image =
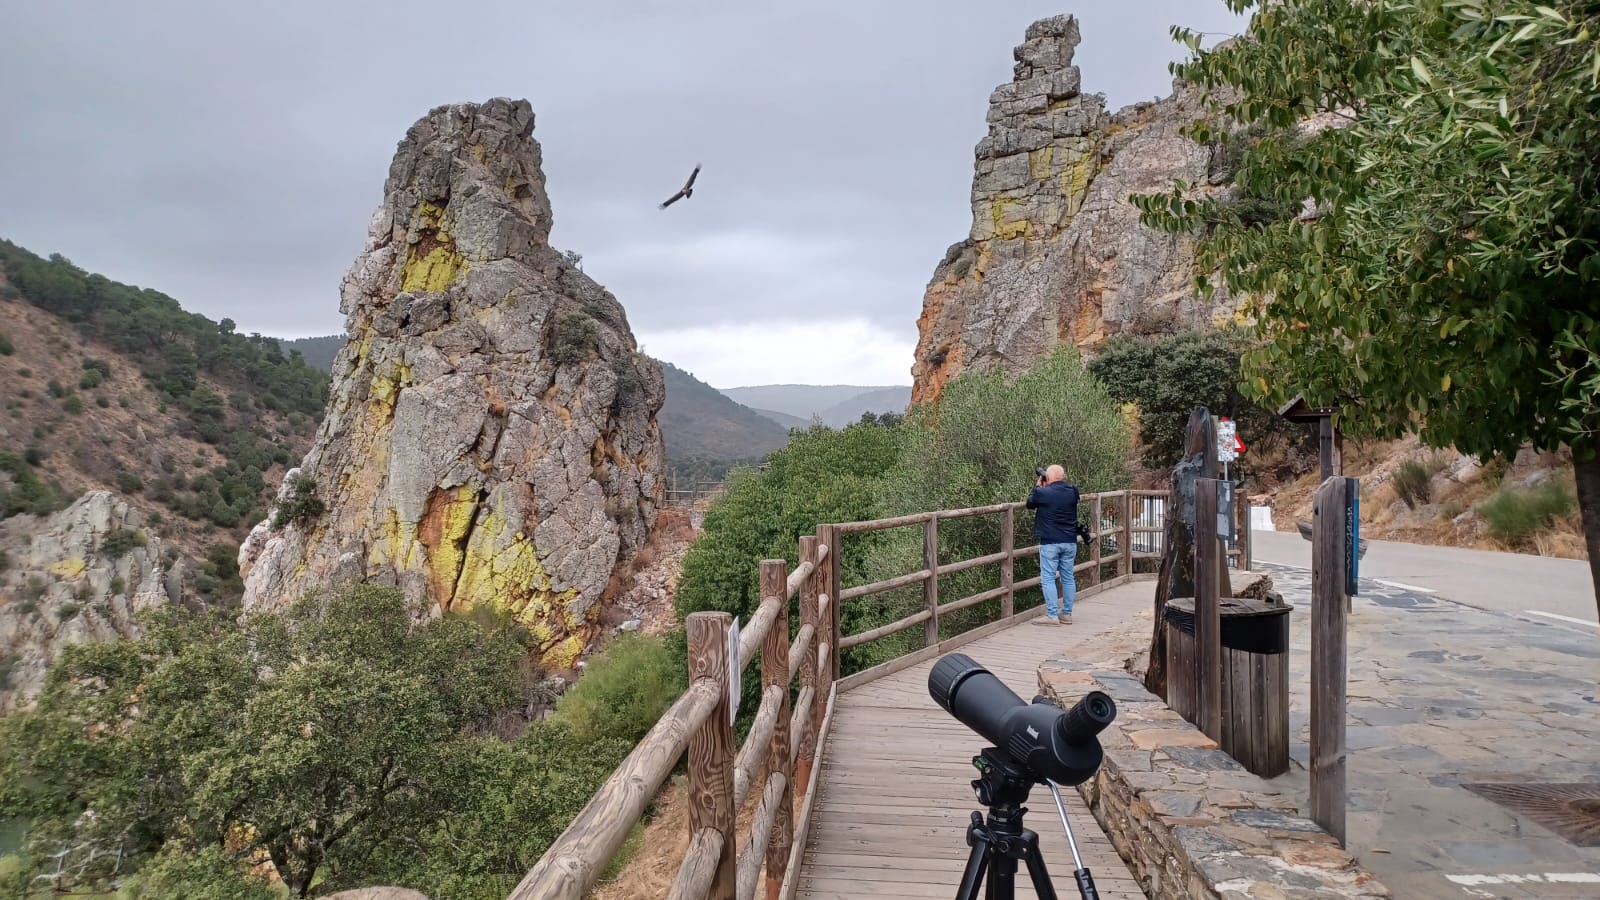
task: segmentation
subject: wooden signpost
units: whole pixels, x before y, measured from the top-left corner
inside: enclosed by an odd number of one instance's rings
[[[1346,836],[1346,748],[1348,591],[1353,588],[1358,524],[1352,515],[1359,484],[1355,478],[1329,477],[1316,489],[1313,517],[1313,580],[1311,662],[1310,771],[1311,818],[1344,845]]]
[[[1219,495],[1225,482],[1212,478],[1200,478],[1195,484],[1195,547],[1197,576],[1195,586],[1195,634],[1198,647],[1199,679],[1199,726],[1206,735],[1221,744],[1222,739],[1222,684],[1220,586],[1217,578],[1208,576],[1225,556],[1218,530]]]

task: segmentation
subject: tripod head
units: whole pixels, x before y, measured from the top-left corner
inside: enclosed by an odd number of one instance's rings
[[[1027,800],[1029,792],[1037,779],[1026,769],[1015,764],[1008,755],[994,747],[987,747],[972,759],[973,765],[979,770],[980,776],[971,782],[978,802],[993,809],[1008,809],[1021,806]]]

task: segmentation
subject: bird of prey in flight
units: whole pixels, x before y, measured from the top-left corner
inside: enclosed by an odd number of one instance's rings
[[[680,199],[691,197],[693,192],[692,187],[700,169],[701,165],[697,163],[687,181],[681,189],[666,201],[660,204],[660,208],[663,209]]]

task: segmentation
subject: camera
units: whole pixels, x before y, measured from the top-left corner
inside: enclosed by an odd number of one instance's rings
[[[929,673],[929,692],[939,706],[1004,752],[1015,766],[1026,771],[1034,781],[1048,780],[1060,785],[1077,785],[1092,777],[1103,761],[1103,750],[1096,736],[1115,719],[1116,707],[1110,695],[1092,690],[1066,711],[1043,697],[1035,697],[1032,703],[1026,703],[997,677],[963,653],[951,653],[940,659]]]

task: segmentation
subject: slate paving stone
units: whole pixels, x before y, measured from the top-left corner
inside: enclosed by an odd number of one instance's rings
[[[1577,848],[1531,820],[1468,791],[1460,784],[1482,781],[1600,782],[1600,669],[1600,643],[1590,634],[1455,604],[1447,599],[1361,580],[1348,634],[1347,843],[1351,852],[1399,898],[1537,898],[1600,897],[1596,884],[1478,884],[1471,893],[1447,876],[1600,872],[1600,848]],[[1290,621],[1290,772],[1273,780],[1309,810],[1309,752],[1310,572],[1259,563],[1294,609]]]

